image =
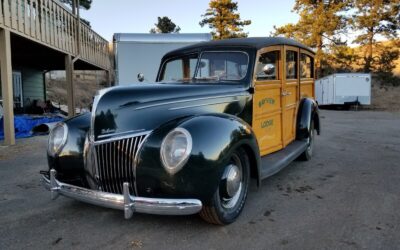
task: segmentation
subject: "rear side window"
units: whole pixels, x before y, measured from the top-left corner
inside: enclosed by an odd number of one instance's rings
[[[314,60],[311,56],[302,53],[300,59],[300,74],[301,78],[313,78],[314,76],[313,71],[314,73]]]
[[[297,60],[298,54],[297,52],[288,50],[287,52],[286,50],[286,79],[297,79]]]

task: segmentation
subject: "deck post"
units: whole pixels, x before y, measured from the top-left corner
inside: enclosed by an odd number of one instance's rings
[[[3,116],[4,126],[4,144],[8,146],[15,145],[15,131],[14,127],[13,92],[12,73],[11,50],[11,44],[10,31],[5,29],[0,29],[0,61],[1,79],[1,83],[3,103],[2,104],[4,112],[4,118]]]
[[[73,79],[73,73],[74,69],[71,55],[66,55],[65,58],[65,69],[66,73],[67,93],[68,113],[68,117],[71,117],[75,116],[76,112],[75,107],[74,86]]]
[[[106,73],[107,87],[111,87],[112,85],[112,76],[113,78],[111,70],[107,70],[105,71]]]

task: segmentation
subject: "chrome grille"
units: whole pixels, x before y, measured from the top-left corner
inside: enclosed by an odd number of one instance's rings
[[[101,190],[106,192],[123,194],[123,182],[130,182],[130,192],[135,193],[135,159],[140,147],[146,136],[146,134],[134,137],[104,142],[96,142],[95,148],[98,184]]]

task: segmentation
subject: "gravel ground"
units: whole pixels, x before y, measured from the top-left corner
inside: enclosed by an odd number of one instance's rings
[[[276,175],[264,181],[259,189],[253,186],[242,214],[235,223],[224,227],[206,224],[197,216],[173,217],[136,214],[131,220],[124,220],[122,212],[81,203],[64,197],[52,202],[49,195],[39,184],[39,170],[46,169],[46,137],[18,140],[18,145],[13,147],[0,147],[0,249],[188,249],[395,249],[400,247],[400,195],[400,113],[361,111],[322,111],[322,135],[317,138],[315,156],[310,162],[295,162]]]

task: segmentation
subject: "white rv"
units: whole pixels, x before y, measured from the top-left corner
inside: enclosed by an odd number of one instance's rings
[[[371,74],[355,73],[337,73],[319,79],[315,81],[315,93],[317,102],[320,106],[327,105],[349,105],[353,104],[370,105],[371,103]]]
[[[185,46],[200,42],[211,40],[211,34],[207,33],[179,34],[146,34],[116,33],[113,38],[114,46],[114,50],[116,81],[116,85],[125,85],[140,82],[137,76],[141,75],[144,77],[143,82],[155,82],[162,57],[168,52]]]

